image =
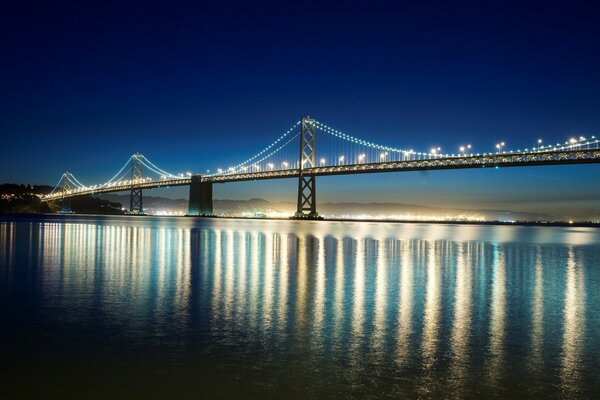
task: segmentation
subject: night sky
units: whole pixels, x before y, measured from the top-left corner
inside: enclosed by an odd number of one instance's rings
[[[149,6],[144,2],[77,2],[5,3],[0,8],[0,182],[55,184],[63,171],[69,170],[85,183],[99,183],[109,179],[131,154],[137,150],[168,171],[203,171],[234,164],[254,154],[307,114],[343,131],[384,144],[424,150],[436,145],[451,153],[461,144],[472,143],[476,152],[493,151],[494,144],[503,139],[509,148],[530,147],[540,137],[549,142],[563,141],[574,135],[600,135],[600,12],[593,2],[486,2],[485,8],[478,2],[416,2],[398,6],[392,1],[386,5],[309,2],[236,3],[226,2],[167,3]],[[580,166],[429,172],[319,178],[319,201],[387,201],[451,206],[600,214],[600,166]],[[217,198],[261,198],[295,201],[296,180],[221,185],[216,188]],[[174,197],[187,196],[186,189],[147,192]]]

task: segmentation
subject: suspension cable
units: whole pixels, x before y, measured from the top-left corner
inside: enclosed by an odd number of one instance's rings
[[[233,167],[237,171],[240,167],[244,166],[262,155],[282,140],[294,130],[300,124],[300,120],[294,124],[294,125],[278,138],[268,146],[258,153],[251,157],[245,161]],[[284,146],[280,146],[275,152],[282,148]],[[258,161],[259,162],[265,159],[264,158]],[[275,153],[272,151],[271,155]]]

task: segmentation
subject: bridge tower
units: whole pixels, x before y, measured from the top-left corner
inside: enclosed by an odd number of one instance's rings
[[[316,210],[316,177],[313,175],[305,174],[305,169],[316,167],[316,149],[315,145],[316,127],[316,121],[308,116],[301,119],[300,145],[299,160],[299,174],[298,191],[297,210],[295,214],[295,219],[320,219]]]
[[[132,157],[132,167],[131,184],[130,207],[130,213],[140,215],[144,214],[143,209],[143,204],[142,189],[139,187],[134,187],[136,182],[140,183],[143,179],[143,168],[139,153],[135,153]]]
[[[66,197],[69,191],[75,187],[69,178],[70,173],[68,171],[63,174],[62,183],[62,192],[61,190],[62,196],[60,202],[61,208],[60,213],[72,213],[71,202],[71,197]]]

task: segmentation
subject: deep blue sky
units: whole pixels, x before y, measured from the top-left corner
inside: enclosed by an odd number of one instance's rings
[[[263,3],[203,2],[175,6],[175,1],[151,6],[143,2],[75,2],[5,3],[0,8],[0,181],[54,184],[64,170],[70,170],[88,184],[108,179],[134,151],[140,151],[168,171],[202,171],[235,164],[266,145],[306,113],[345,131],[379,142],[425,150],[436,144],[452,152],[459,143],[473,143],[477,151],[490,151],[498,140],[505,140],[513,148],[529,146],[539,137],[553,142],[574,135],[600,135],[600,12],[593,2],[484,2],[417,2],[401,5],[367,2],[361,5],[281,2]],[[600,214],[600,166],[514,169],[498,171],[457,171],[323,179],[319,191],[322,200],[392,201],[524,209],[539,207],[559,210],[572,207]],[[217,188],[217,197],[295,199],[295,181],[230,185]],[[186,195],[181,189],[161,194]]]

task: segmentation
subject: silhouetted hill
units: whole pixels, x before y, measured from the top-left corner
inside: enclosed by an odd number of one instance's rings
[[[45,185],[35,185],[13,184],[8,183],[0,185],[0,213],[50,213],[57,212],[61,209],[61,205],[59,201],[49,202],[41,202],[40,198],[44,194],[50,193],[53,188]],[[123,214],[122,205],[118,202],[112,202],[94,197],[90,196],[80,196],[71,199],[71,209],[77,213],[104,214]]]

